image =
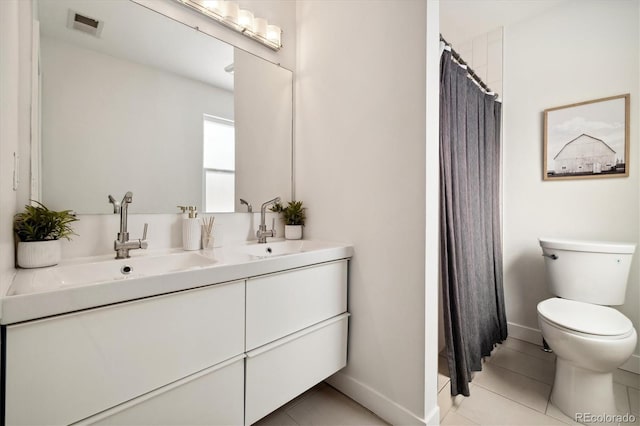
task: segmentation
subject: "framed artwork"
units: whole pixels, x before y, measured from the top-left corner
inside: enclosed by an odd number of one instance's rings
[[[629,114],[630,94],[615,96],[567,105],[544,110],[544,155],[543,180],[551,180],[618,177],[627,177],[629,173]]]

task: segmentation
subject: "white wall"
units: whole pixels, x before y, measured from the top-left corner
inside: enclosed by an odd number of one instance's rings
[[[283,201],[291,199],[292,189],[291,172],[292,168],[293,106],[293,79],[290,71],[273,65],[237,48],[234,55],[235,134],[236,138],[235,211],[242,212],[246,208],[240,204],[239,198],[247,200],[258,211],[262,203],[277,196],[281,197]]]
[[[467,41],[454,44],[453,48],[491,90],[498,94],[502,94],[503,44],[503,28],[499,27],[489,32],[478,35]],[[442,35],[449,41],[447,34]]]
[[[504,254],[506,308],[511,336],[529,339],[539,339],[536,309],[536,303],[551,296],[546,288],[543,261],[537,238],[543,236],[639,242],[640,194],[639,188],[640,150],[638,134],[639,100],[639,2],[635,0],[598,1],[583,0],[567,2],[534,18],[505,27],[504,78]],[[628,178],[542,181],[542,111],[547,108],[625,93],[631,93],[631,137],[630,174]],[[636,252],[629,281],[626,302],[620,309],[640,331],[640,252]],[[639,372],[640,359],[636,356],[624,367]]]
[[[50,38],[41,38],[42,87],[42,154],[44,159],[42,171],[43,203],[56,210],[70,209],[80,213],[96,213],[96,206],[103,206],[102,212],[109,213],[112,209],[105,196],[110,193],[119,200],[126,191],[134,192],[134,211],[145,213],[160,213],[177,212],[176,204],[200,206],[203,192],[202,168],[203,113],[232,120],[234,116],[234,93],[171,73]]]
[[[8,288],[15,271],[14,266],[13,217],[20,207],[28,202],[28,193],[30,172],[29,163],[31,120],[30,114],[31,78],[32,9],[31,2],[9,0],[0,3],[0,184],[0,295]],[[16,173],[18,184],[14,191],[14,154],[18,157]]]
[[[424,417],[427,424],[439,424],[441,413],[438,401],[438,356],[439,348],[438,344],[439,313],[438,308],[441,293],[440,284],[440,213],[439,126],[439,102],[440,80],[440,18],[439,14],[440,2],[427,1],[426,37],[426,120],[425,124],[426,136],[425,164],[426,174],[425,199],[425,295],[424,315],[425,335]]]
[[[425,150],[426,2],[415,0],[399,3],[395,1],[323,1],[303,0],[298,3],[298,51],[296,97],[296,197],[309,206],[305,237],[349,241],[355,245],[355,254],[350,266],[349,310],[352,314],[350,321],[349,363],[345,370],[332,378],[331,383],[393,424],[416,424],[434,407],[425,407],[425,388],[436,384],[425,383]],[[434,332],[433,346],[435,355],[436,338]]]
[[[13,176],[14,170],[13,163],[14,153],[18,153],[19,148],[18,125],[19,121],[18,106],[20,77],[19,72],[19,28],[18,24],[19,0],[0,1],[0,148],[0,290],[3,294],[9,286],[14,273],[14,249],[12,223],[17,209],[17,195],[13,188]]]

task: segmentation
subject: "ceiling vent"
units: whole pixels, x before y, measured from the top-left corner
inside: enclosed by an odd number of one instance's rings
[[[70,9],[69,8],[68,14],[68,18],[67,27],[73,29],[81,31],[99,38],[103,28],[103,22],[79,13]]]

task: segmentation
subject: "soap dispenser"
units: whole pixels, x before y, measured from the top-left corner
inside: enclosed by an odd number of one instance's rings
[[[182,227],[183,237],[183,249],[187,251],[198,250],[201,248],[201,234],[202,230],[200,222],[197,216],[197,206],[178,206],[178,208],[182,210],[183,216],[183,223]]]

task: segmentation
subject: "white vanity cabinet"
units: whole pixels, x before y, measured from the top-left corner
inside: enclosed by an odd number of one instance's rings
[[[205,426],[218,425],[222,426],[242,424],[244,413],[244,354],[239,356],[140,397],[132,401],[125,403],[76,424],[79,425],[107,425],[111,426],[156,425],[190,426],[201,425]]]
[[[348,328],[347,295],[348,260],[344,258],[276,271],[271,271],[231,281],[42,318],[4,325],[5,399],[4,421],[6,425],[108,425],[156,424],[169,425],[250,425],[339,370],[346,365]]]
[[[244,321],[245,287],[243,281],[180,292],[7,326],[6,331],[6,376],[5,425],[33,424],[48,425],[73,423],[167,385],[244,353]]]
[[[246,368],[245,425],[251,425],[297,396],[346,366],[347,359],[348,313],[343,314],[254,350],[247,353]]]
[[[246,349],[249,351],[315,324],[343,313],[347,311],[347,260],[326,263],[248,279],[246,286]]]
[[[255,278],[247,280],[246,329],[247,339],[245,425],[250,425],[342,368],[346,365],[348,324],[347,303],[347,261],[343,260]]]

